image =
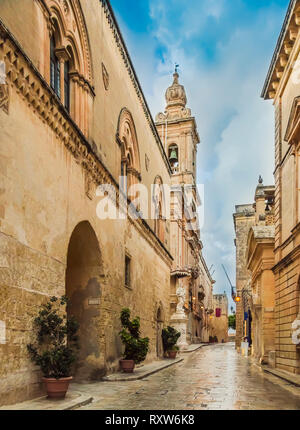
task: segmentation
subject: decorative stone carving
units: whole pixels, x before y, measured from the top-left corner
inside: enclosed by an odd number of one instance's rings
[[[2,109],[7,115],[9,112],[9,89],[8,85],[4,84],[0,84],[0,109]]]
[[[176,292],[178,298],[178,302],[176,311],[176,315],[179,316],[183,316],[185,317],[184,307],[185,305],[185,290],[184,286],[180,285],[182,284],[180,282]]]
[[[177,72],[173,74],[174,79],[173,83],[166,91],[166,95],[165,95],[167,103],[167,108],[171,106],[178,105],[180,105],[184,107],[186,106],[187,100],[185,90],[183,86],[179,84],[178,80],[179,76]]]
[[[85,174],[85,193],[87,197],[91,200],[93,199],[92,192],[92,181],[90,176],[86,171]]]
[[[65,14],[68,15],[70,11],[68,3],[66,0],[63,0],[63,9]]]
[[[105,66],[103,62],[102,63],[102,76],[104,85],[106,92],[109,88],[109,75]]]

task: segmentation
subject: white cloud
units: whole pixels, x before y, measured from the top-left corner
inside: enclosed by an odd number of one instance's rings
[[[228,37],[216,37],[214,49],[215,61],[208,61],[204,54],[202,43],[199,36],[209,16],[221,23],[225,8],[224,1],[205,0],[185,8],[179,0],[171,0],[167,3],[155,1],[150,3],[150,14],[153,25],[152,35],[136,38],[127,28],[126,32],[130,43],[130,51],[153,115],[163,110],[165,106],[164,94],[166,89],[171,83],[173,66],[176,61],[180,64],[180,80],[185,86],[188,98],[188,104],[196,118],[201,139],[198,154],[198,181],[205,184],[205,201],[206,221],[202,234],[208,266],[215,264],[216,291],[221,292],[229,288],[220,264],[227,266],[231,279],[235,284],[235,254],[233,221],[232,214],[236,204],[252,203],[259,174],[263,175],[266,184],[273,184],[274,154],[274,138],[273,109],[271,104],[260,99],[260,93],[276,38],[279,32],[284,10],[271,7],[263,9],[251,20],[245,20],[245,25],[227,23],[224,32]],[[163,47],[162,56],[158,57],[155,53],[156,46]]]

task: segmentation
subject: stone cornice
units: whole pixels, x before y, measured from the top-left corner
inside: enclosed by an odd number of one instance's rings
[[[159,120],[155,122],[156,127],[160,126],[164,126],[167,122],[168,126],[173,125],[177,125],[185,122],[187,123],[192,122],[193,126],[193,130],[192,133],[194,142],[196,142],[196,145],[201,143],[201,142],[197,129],[197,125],[195,117],[190,116],[192,117],[182,118],[176,118],[168,119],[166,116],[166,119],[162,121]]]
[[[0,58],[5,60],[7,85],[15,87],[17,92],[20,96],[28,105],[42,122],[50,127],[60,141],[73,156],[77,162],[88,175],[92,182],[97,185],[104,184],[111,184],[116,189],[117,199],[120,194],[119,185],[94,151],[82,132],[70,116],[59,99],[36,68],[29,58],[24,52],[17,41],[0,19]],[[168,265],[171,265],[173,258],[168,250],[155,234],[146,221],[142,219],[134,220],[129,215],[128,218],[136,228],[143,232],[143,235],[150,245],[155,249],[158,254],[162,256]]]
[[[133,65],[125,43],[113,11],[111,6],[109,0],[99,0],[104,10],[104,12],[114,37],[117,47],[118,47],[125,66],[127,70],[138,98],[139,99],[144,112],[144,114],[149,125],[152,133],[158,146],[165,164],[167,168],[170,175],[172,175],[172,170],[168,159],[159,136],[153,119],[149,108]]]
[[[288,65],[294,45],[299,33],[300,17],[299,6],[300,8],[300,0],[290,0],[289,6],[275,50],[264,85],[262,92],[261,97],[265,99],[274,99],[282,81]]]
[[[277,273],[282,269],[290,265],[296,258],[300,256],[300,245],[299,245],[293,249],[288,255],[283,258],[274,266],[273,266],[272,270],[275,274]]]

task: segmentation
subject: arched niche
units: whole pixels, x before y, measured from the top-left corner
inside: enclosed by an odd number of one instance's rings
[[[67,311],[68,317],[74,316],[80,325],[79,332],[79,342],[80,348],[78,352],[78,362],[76,363],[75,376],[79,379],[93,379],[93,375],[96,371],[95,364],[100,355],[100,341],[99,337],[100,321],[100,307],[102,292],[101,279],[103,275],[103,267],[101,253],[97,237],[94,230],[88,221],[83,221],[76,226],[71,235],[69,243],[67,257],[66,280],[66,295],[68,299]]]

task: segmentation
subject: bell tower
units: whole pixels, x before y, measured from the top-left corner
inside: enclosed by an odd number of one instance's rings
[[[159,113],[156,117],[156,126],[173,171],[173,175],[179,175],[183,176],[179,182],[196,183],[196,168],[197,146],[200,141],[197,131],[197,127],[195,119],[191,113],[191,109],[187,108],[187,99],[184,86],[179,83],[179,75],[176,69],[173,78],[173,83],[166,91],[165,95],[166,103],[166,108],[164,113]]]
[[[172,169],[171,184],[174,189],[184,191],[178,196],[175,191],[171,197],[170,231],[171,243],[171,252],[174,257],[173,265],[171,270],[170,289],[170,303],[171,325],[181,332],[181,336],[178,343],[181,349],[185,349],[188,344],[192,342],[197,324],[194,320],[196,309],[200,309],[201,304],[197,300],[200,291],[199,276],[194,274],[200,273],[202,243],[200,239],[200,234],[197,211],[200,201],[196,186],[196,168],[197,146],[200,140],[197,131],[196,121],[187,105],[187,99],[184,86],[179,83],[179,75],[176,68],[173,77],[173,83],[166,91],[165,95],[166,101],[165,113],[159,113],[156,117],[156,126]],[[187,189],[191,198],[189,211],[183,210]],[[200,327],[198,323],[198,329],[200,333]]]

